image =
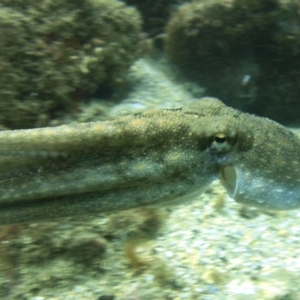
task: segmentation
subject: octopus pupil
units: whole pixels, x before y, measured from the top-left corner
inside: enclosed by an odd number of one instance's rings
[[[224,143],[226,141],[226,137],[220,137],[216,136],[215,139],[216,142],[219,143]]]

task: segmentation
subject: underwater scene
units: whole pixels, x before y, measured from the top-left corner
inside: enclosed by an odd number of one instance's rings
[[[300,217],[300,0],[0,0],[0,300],[296,300],[300,300],[300,228],[297,221]]]

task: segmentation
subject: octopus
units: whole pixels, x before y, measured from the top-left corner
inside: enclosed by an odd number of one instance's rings
[[[159,204],[169,205],[176,200],[196,199],[214,180],[219,179],[227,191],[229,196],[240,203],[269,210],[288,210],[300,207],[300,139],[293,133],[274,121],[239,111],[227,106],[218,99],[207,97],[198,100],[182,108],[155,110],[123,117],[112,121],[87,123],[46,128],[4,131],[0,132],[0,224],[12,224],[87,214],[95,214],[103,212]]]

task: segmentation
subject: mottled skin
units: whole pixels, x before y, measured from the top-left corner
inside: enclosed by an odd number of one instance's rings
[[[203,98],[183,108],[170,110],[157,110],[121,118],[115,121],[90,123],[39,129],[7,131],[0,132],[0,224],[25,222],[90,213],[95,215],[100,212],[123,209],[171,201],[201,194],[211,182],[219,177],[231,196],[241,202],[270,209],[293,209],[300,205],[300,140],[292,133],[273,121],[240,112],[226,106],[215,98]]]

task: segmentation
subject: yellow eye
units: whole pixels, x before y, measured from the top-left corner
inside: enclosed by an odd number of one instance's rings
[[[215,142],[219,143],[223,143],[225,142],[227,137],[226,135],[222,133],[219,133],[215,135],[214,140]]]
[[[212,152],[219,153],[224,153],[229,152],[232,148],[232,140],[230,143],[230,140],[226,134],[221,132],[214,135],[213,138],[210,149]]]

